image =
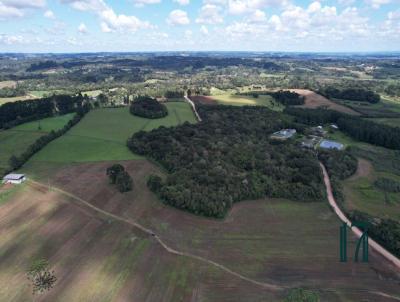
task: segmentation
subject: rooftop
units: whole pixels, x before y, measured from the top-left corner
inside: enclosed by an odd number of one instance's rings
[[[3,177],[5,178],[2,179],[7,180],[19,180],[25,177],[25,174],[16,174],[13,173],[9,174]]]

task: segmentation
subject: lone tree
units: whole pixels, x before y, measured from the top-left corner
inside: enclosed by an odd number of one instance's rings
[[[132,179],[129,174],[125,171],[123,171],[119,173],[116,178],[116,183],[117,187],[121,193],[128,192],[126,191],[131,191],[133,187],[133,183]]]
[[[49,265],[47,260],[43,259],[40,259],[33,262],[28,270],[27,275],[28,280],[32,281],[33,289],[33,294],[39,293],[43,293],[44,291],[49,290],[53,287],[57,279],[54,273],[54,271],[50,271],[48,268]]]
[[[115,164],[108,168],[107,168],[106,172],[110,179],[110,183],[113,184],[115,184],[117,179],[118,174],[125,171],[124,167],[122,165],[118,164]]]

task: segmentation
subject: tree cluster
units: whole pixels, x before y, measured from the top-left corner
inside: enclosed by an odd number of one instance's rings
[[[325,96],[329,98],[333,98],[346,100],[353,101],[373,103],[378,103],[380,100],[380,95],[370,90],[360,88],[356,88],[338,89],[334,87],[329,86],[319,91],[320,94]]]
[[[372,121],[342,113],[337,112],[332,110],[318,109],[286,108],[284,112],[294,116],[296,122],[302,123],[310,125],[315,125],[329,123],[336,123],[342,131],[351,137],[357,140],[392,149],[400,149],[400,128],[376,123]]]
[[[132,104],[131,103],[130,110],[131,114],[146,118],[155,119],[164,117],[168,115],[168,111],[166,106],[160,103],[155,99],[148,96],[139,96],[137,97],[136,97]]]
[[[396,193],[400,193],[400,182],[397,181],[389,178],[381,177],[374,182],[374,186],[378,188],[380,190],[386,192]]]
[[[187,123],[175,128],[161,127],[150,132],[137,132],[128,142],[128,147],[134,152],[148,157],[160,163],[169,173],[165,181],[156,176],[149,178],[148,183],[150,189],[157,193],[165,203],[203,216],[223,217],[235,201],[267,197],[286,198],[302,201],[319,201],[325,197],[320,168],[317,161],[311,152],[298,148],[294,143],[270,141],[269,135],[278,130],[292,125],[286,116],[271,111],[263,107],[232,107],[215,105],[217,106],[199,106],[198,111],[204,122],[194,125]]]
[[[133,181],[130,175],[129,174],[122,165],[118,164],[115,164],[107,168],[106,173],[110,180],[110,183],[116,185],[118,189],[121,193],[127,192],[132,190],[133,186]]]
[[[24,165],[33,155],[39,151],[49,143],[53,140],[61,136],[67,132],[71,128],[79,122],[86,113],[90,110],[90,104],[85,104],[77,109],[77,113],[64,127],[56,131],[52,131],[49,133],[40,137],[32,144],[19,156],[12,155],[9,160],[9,163],[11,170],[6,172],[5,175],[11,171],[18,169]]]
[[[305,102],[305,98],[297,93],[286,90],[280,90],[275,92],[268,91],[264,91],[250,92],[240,93],[240,95],[250,95],[254,97],[258,98],[259,95],[269,95],[273,97],[275,101],[276,101],[286,106],[290,106],[303,105]]]
[[[16,88],[12,88],[8,87],[2,88],[0,90],[0,97],[5,98],[10,97],[14,97],[21,96],[25,95],[26,91],[22,88],[17,86]]]
[[[55,114],[65,114],[73,112],[82,108],[84,97],[81,95],[76,96],[62,95],[53,95],[55,96],[34,100],[19,101],[6,103],[0,107],[0,128],[8,128],[30,121],[40,119],[51,116]]]
[[[318,154],[319,160],[323,163],[326,168],[330,178],[332,189],[333,194],[335,198],[338,202],[343,203],[345,199],[344,195],[341,181],[349,177],[354,174],[357,170],[358,162],[356,158],[348,151],[328,150],[321,150]]]
[[[365,213],[357,211],[350,212],[350,217],[353,222],[362,222],[367,223],[368,227],[368,232],[369,236],[379,243],[383,245],[387,250],[391,252],[398,257],[400,257],[400,223],[394,220],[390,219],[378,219],[371,216]]]
[[[169,90],[167,91],[166,91],[164,96],[167,98],[183,98],[184,96],[184,91],[174,90],[175,91]]]

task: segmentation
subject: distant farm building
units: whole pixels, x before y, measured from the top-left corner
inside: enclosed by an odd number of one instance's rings
[[[26,176],[23,174],[17,174],[11,173],[13,174],[9,174],[3,177],[3,183],[8,184],[20,184],[26,180]]]
[[[304,139],[303,140],[301,143],[301,147],[309,149],[316,149],[316,148],[318,144],[321,140],[321,138],[317,136],[309,136],[308,138]]]
[[[297,131],[294,129],[283,129],[279,131],[272,134],[271,137],[273,139],[282,140],[286,140],[292,137],[296,134]]]
[[[316,127],[312,127],[311,130],[312,133],[317,136],[321,136],[322,137],[326,135],[327,133],[322,126],[318,126]]]
[[[326,140],[322,140],[320,144],[320,148],[326,149],[330,149],[330,150],[334,149],[338,150],[342,150],[344,149],[344,145],[340,143],[334,141]]]

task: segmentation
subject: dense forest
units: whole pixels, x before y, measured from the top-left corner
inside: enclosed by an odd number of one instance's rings
[[[65,95],[56,95],[51,97],[33,100],[10,102],[0,106],[0,128],[9,128],[28,121],[39,119],[57,114],[64,114],[76,111],[82,104],[85,99],[82,95],[73,96]]]
[[[373,103],[378,103],[380,100],[380,95],[372,91],[359,88],[349,88],[341,90],[334,87],[329,86],[319,91],[320,94],[325,96],[329,98],[333,98],[346,100],[353,101]]]
[[[343,132],[357,140],[392,149],[400,149],[400,128],[376,123],[372,121],[364,119],[360,117],[352,116],[342,113],[337,112],[332,110],[318,109],[286,108],[284,112],[295,117],[296,122],[312,125],[331,123],[336,123]]]
[[[234,203],[242,200],[269,197],[285,198],[301,201],[322,201],[325,195],[319,164],[312,152],[300,149],[294,143],[269,141],[269,134],[282,128],[293,126],[286,116],[275,113],[263,107],[234,107],[217,105],[215,106],[199,106],[198,110],[203,119],[202,123],[193,125],[187,123],[175,128],[161,127],[150,132],[137,132],[128,142],[128,147],[134,152],[148,157],[160,163],[169,173],[165,182],[156,176],[148,180],[149,187],[156,192],[165,203],[201,215],[216,217],[223,217]]]
[[[26,91],[22,88],[19,86],[15,87],[17,88],[12,88],[8,87],[2,88],[0,90],[0,97],[2,98],[13,97],[22,96],[26,94]]]
[[[166,106],[160,103],[155,99],[148,96],[139,96],[135,98],[130,107],[130,110],[131,114],[146,118],[157,119],[155,118],[160,118],[164,117],[168,115],[168,110]]]

